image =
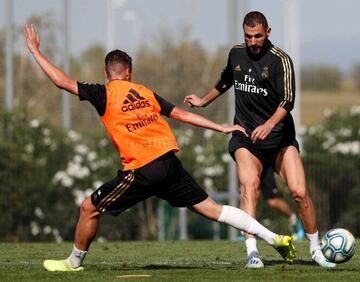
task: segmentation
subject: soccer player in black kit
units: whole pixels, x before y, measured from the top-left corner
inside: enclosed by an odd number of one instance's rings
[[[245,44],[234,46],[230,51],[227,64],[215,86],[202,98],[195,95],[186,96],[184,102],[191,107],[205,107],[234,85],[235,95],[235,112],[234,123],[246,128],[249,138],[234,133],[229,143],[229,152],[236,162],[241,192],[241,208],[255,218],[259,194],[259,187],[261,174],[265,165],[271,166],[285,181],[296,202],[299,214],[310,243],[310,253],[314,261],[323,267],[334,267],[334,264],[326,260],[321,251],[314,207],[307,191],[304,170],[299,152],[299,146],[295,136],[295,128],[293,119],[290,113],[294,106],[295,96],[295,79],[293,65],[290,57],[279,48],[274,46],[269,39],[271,30],[264,15],[257,11],[249,12],[244,18],[243,25]],[[248,257],[246,268],[259,268],[265,267],[258,252],[255,239],[251,234],[246,234],[246,244]]]

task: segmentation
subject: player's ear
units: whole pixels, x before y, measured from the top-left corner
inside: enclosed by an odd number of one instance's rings
[[[104,71],[104,75],[107,81],[110,81],[110,79],[106,70],[105,68]]]
[[[133,72],[129,69],[131,68],[126,68],[125,73],[126,80],[131,81],[132,73]]]
[[[268,26],[267,33],[267,37],[269,37],[271,32],[271,28],[269,27]]]

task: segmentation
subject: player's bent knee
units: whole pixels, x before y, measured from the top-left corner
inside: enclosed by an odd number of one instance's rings
[[[82,213],[87,213],[91,214],[97,212],[96,207],[92,204],[91,199],[92,198],[89,197],[85,198],[80,207],[81,214]]]
[[[309,199],[307,191],[305,189],[299,190],[301,189],[294,191],[292,193],[294,200],[298,203],[303,204],[301,203],[306,203],[308,200]]]

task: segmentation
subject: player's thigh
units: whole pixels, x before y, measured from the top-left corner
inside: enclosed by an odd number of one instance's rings
[[[262,172],[262,164],[258,158],[254,155],[246,148],[240,148],[235,151],[234,155],[236,162],[238,176],[240,182],[242,186],[252,185],[259,186],[260,180],[260,176]]]
[[[306,189],[306,184],[304,168],[300,156],[299,152],[295,146],[289,146],[284,148],[280,151],[276,161],[276,167],[279,172],[280,176],[284,179],[288,186],[291,192],[300,192]]]

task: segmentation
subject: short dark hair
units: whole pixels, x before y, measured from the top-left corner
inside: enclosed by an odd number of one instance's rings
[[[105,58],[105,67],[107,71],[109,71],[108,68],[110,65],[119,64],[126,68],[129,68],[130,72],[132,71],[132,58],[125,52],[118,49],[117,49],[108,53]]]
[[[246,25],[250,27],[254,27],[258,24],[262,24],[265,29],[269,28],[268,27],[268,23],[266,18],[261,12],[257,11],[251,11],[245,15],[243,22],[243,28],[245,24]]]

